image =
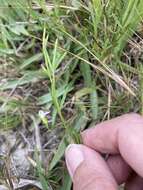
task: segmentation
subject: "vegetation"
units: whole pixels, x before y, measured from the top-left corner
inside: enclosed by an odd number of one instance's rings
[[[142,41],[143,33],[142,23],[143,13],[143,0],[137,0],[50,0],[0,0],[0,108],[0,125],[1,131],[16,130],[26,129],[30,133],[32,125],[35,136],[35,156],[29,158],[33,164],[34,170],[31,175],[42,183],[43,190],[49,189],[58,190],[71,190],[71,181],[66,171],[63,156],[66,146],[72,142],[80,143],[80,131],[92,126],[99,122],[116,116],[125,113],[134,111],[143,114],[143,68],[142,64],[143,58],[143,45]],[[48,159],[48,164],[44,166],[42,156],[47,151],[51,155]],[[46,140],[44,135],[45,131],[48,135]],[[51,144],[49,142],[54,138]],[[47,148],[46,143],[49,143]]]

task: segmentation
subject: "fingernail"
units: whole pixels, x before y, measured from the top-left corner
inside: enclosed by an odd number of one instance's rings
[[[71,177],[72,179],[73,177],[75,172],[79,165],[84,161],[84,157],[81,147],[81,145],[72,144],[68,146],[65,153],[67,167],[70,175]]]

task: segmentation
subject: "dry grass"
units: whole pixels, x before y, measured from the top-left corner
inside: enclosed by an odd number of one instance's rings
[[[0,3],[0,32],[1,36],[0,43],[0,115],[1,139],[5,139],[0,147],[0,155],[2,158],[0,162],[0,166],[3,166],[3,159],[10,160],[9,165],[5,164],[1,170],[2,176],[0,182],[13,189],[17,179],[34,180],[32,181],[33,186],[38,188],[34,181],[40,181],[42,185],[42,189],[67,190],[71,190],[71,181],[67,173],[63,159],[64,150],[69,143],[74,142],[80,142],[79,132],[103,120],[108,119],[127,112],[138,112],[143,114],[143,79],[142,75],[143,71],[142,63],[143,59],[143,32],[142,28],[143,2],[140,0],[115,1],[115,0],[108,1],[96,0],[87,1],[73,0],[69,1],[59,0],[45,1],[47,0],[32,0],[28,1],[22,0],[2,0]],[[24,161],[27,166],[28,170],[24,171],[24,174],[19,176],[19,169],[20,165],[14,165],[10,162],[15,156],[20,159],[18,150],[22,152],[23,148],[26,152]],[[15,167],[16,174],[12,174],[11,167]],[[30,188],[28,181],[26,188]]]

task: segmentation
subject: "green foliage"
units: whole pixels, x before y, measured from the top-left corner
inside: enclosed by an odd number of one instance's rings
[[[43,173],[44,168],[37,159],[37,172],[44,189],[52,188],[50,189],[71,190],[71,181],[68,175],[64,171],[64,167],[62,161],[65,149],[68,143],[80,142],[80,137],[79,133],[93,123],[95,124],[100,121],[106,119],[131,111],[139,112],[143,113],[143,94],[142,63],[143,59],[140,45],[135,42],[136,38],[139,41],[142,37],[140,30],[143,13],[143,0],[112,0],[108,1],[96,0],[83,1],[81,0],[73,0],[69,1],[59,0],[45,1],[47,0],[0,0],[0,101],[0,126],[1,130],[5,130],[22,126],[24,122],[27,125],[33,122],[29,116],[32,115],[39,120],[46,129],[50,131],[59,128],[62,132],[59,144],[53,152],[53,157],[50,162],[47,173]],[[137,47],[138,52],[133,56],[131,52]],[[59,167],[63,172],[58,173]]]

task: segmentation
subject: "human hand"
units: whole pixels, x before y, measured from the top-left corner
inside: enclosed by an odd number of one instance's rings
[[[66,151],[66,161],[68,169],[73,181],[73,190],[117,190],[120,184],[125,183],[125,190],[143,190],[143,117],[137,114],[127,114],[120,117],[118,117],[109,121],[102,122],[95,127],[84,131],[81,135],[82,135],[83,145],[69,145]],[[106,161],[101,155],[102,153],[109,154],[109,156]]]

